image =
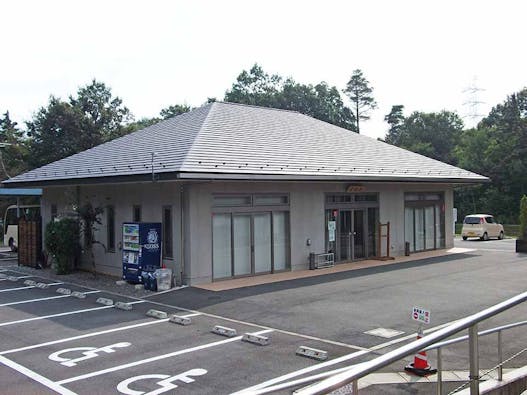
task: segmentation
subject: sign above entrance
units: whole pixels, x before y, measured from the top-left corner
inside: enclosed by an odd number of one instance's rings
[[[351,184],[346,187],[346,191],[347,193],[360,192],[364,192],[366,189],[366,187],[362,185],[356,184]]]

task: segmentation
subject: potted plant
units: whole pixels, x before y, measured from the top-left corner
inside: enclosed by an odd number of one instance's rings
[[[520,217],[519,215],[520,225],[519,234],[516,243],[516,252],[520,252],[527,253],[527,196],[525,195],[521,198],[520,205]]]
[[[77,220],[70,218],[65,218],[53,221],[47,224],[45,232],[45,246],[49,256],[53,259],[53,267],[57,274],[66,274],[71,272],[74,268],[76,259],[80,250],[79,241],[79,230]]]

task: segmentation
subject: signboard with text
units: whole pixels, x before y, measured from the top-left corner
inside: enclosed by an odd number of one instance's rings
[[[430,311],[419,307],[413,307],[412,314],[412,319],[419,322],[426,324],[430,324],[430,318],[431,314]]]

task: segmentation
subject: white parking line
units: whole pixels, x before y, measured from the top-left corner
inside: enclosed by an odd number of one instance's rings
[[[60,385],[73,382],[90,378],[121,370],[164,359],[205,349],[241,340],[243,336],[237,336],[225,340],[209,343],[194,347],[156,356],[126,364],[121,365],[94,372],[81,375],[56,382],[56,384],[60,384]],[[253,333],[257,335],[273,332],[273,330],[265,330]]]
[[[202,312],[173,305],[148,300],[148,302],[152,304],[176,309],[184,311],[191,313],[200,313],[204,316],[221,320],[254,327],[269,330],[271,330],[275,332],[293,336],[300,337],[305,339],[319,341],[325,343],[356,350],[368,350],[367,348],[322,338],[284,330],[240,320],[239,320],[209,313]]]
[[[35,288],[35,286],[24,286],[26,287],[22,287],[12,288],[0,290],[0,294],[2,292],[6,292],[22,290],[28,289]],[[52,283],[46,284],[49,286],[60,285],[64,284],[61,282],[57,282],[56,283]]]
[[[359,357],[360,356],[370,353],[372,351],[360,351],[353,353],[349,354],[318,364],[307,367],[275,378],[261,383],[234,393],[230,395],[241,394],[267,387],[274,384],[279,383],[292,378],[317,370]]]
[[[137,324],[100,331],[57,340],[19,348],[15,349],[8,350],[0,352],[0,356],[1,355],[25,351],[38,348],[56,344],[97,336],[116,332],[123,331],[136,328],[153,325],[169,321],[169,317],[165,319],[155,320],[151,320]],[[189,314],[181,316],[183,317],[192,317],[202,315],[199,313]]]
[[[76,395],[76,393],[71,391],[52,381],[25,367],[4,357],[0,356],[0,363],[11,368],[24,375],[36,381],[50,389],[62,395]]]
[[[0,307],[10,306],[14,305],[44,301],[62,298],[72,297],[71,293],[70,295],[61,295],[49,297],[40,298],[28,300],[13,302],[2,304],[0,304]],[[89,294],[98,293],[102,291],[87,291],[89,292],[84,292],[84,294]]]
[[[20,276],[15,278],[20,279],[28,278],[33,277],[35,276],[28,275],[26,276]],[[0,278],[0,281],[4,281],[8,280],[6,278],[2,278],[1,280]]]
[[[372,347],[369,349],[349,354],[315,365],[286,374],[239,391],[230,395],[240,395],[252,391],[268,387],[273,385],[307,373],[340,363],[372,352],[404,341],[416,338],[416,334],[410,334],[410,335],[392,340]],[[432,332],[455,323],[456,321],[442,324],[424,331],[426,333]],[[342,370],[338,369],[333,372],[336,374]],[[349,366],[343,369],[351,368]]]
[[[50,318],[58,317],[76,314],[87,312],[96,311],[105,309],[114,308],[114,305],[105,306],[86,309],[78,310],[67,312],[60,313],[44,316],[35,317],[31,318],[14,321],[4,323],[0,323],[0,327],[11,325],[28,322],[39,320]],[[132,304],[144,303],[144,301],[137,301],[129,303]]]

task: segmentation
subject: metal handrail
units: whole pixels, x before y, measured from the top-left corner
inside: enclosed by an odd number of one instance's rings
[[[348,371],[352,368],[348,366],[306,377],[295,380],[273,385],[249,392],[253,395],[262,395],[301,385],[309,384],[345,371]],[[514,323],[492,328],[478,332],[478,336],[484,336],[492,334],[522,326],[527,325],[527,321],[523,321]],[[464,341],[468,339],[468,335],[463,336],[437,343],[436,343],[420,351],[429,351]],[[361,363],[353,366],[356,367],[364,363]]]
[[[470,328],[469,334],[470,338],[471,348],[475,337],[476,350],[477,348],[477,324],[482,321],[494,316],[527,300],[527,291],[514,297],[458,321],[429,335],[403,346],[396,350],[387,353],[370,361],[362,363],[360,365],[326,379],[307,388],[295,392],[300,395],[312,395],[325,394],[353,382],[356,387],[357,380],[390,364],[404,358],[453,335],[465,329]],[[471,366],[471,378],[477,377],[477,373],[478,367],[476,362],[475,367]]]
[[[527,321],[521,321],[519,322],[505,325],[498,327],[493,328],[478,332],[478,336],[480,337],[492,334],[506,330],[522,326],[527,325]],[[463,336],[441,342],[436,343],[423,349],[422,351],[428,351],[440,348],[467,340],[468,340],[469,336],[465,335]]]

